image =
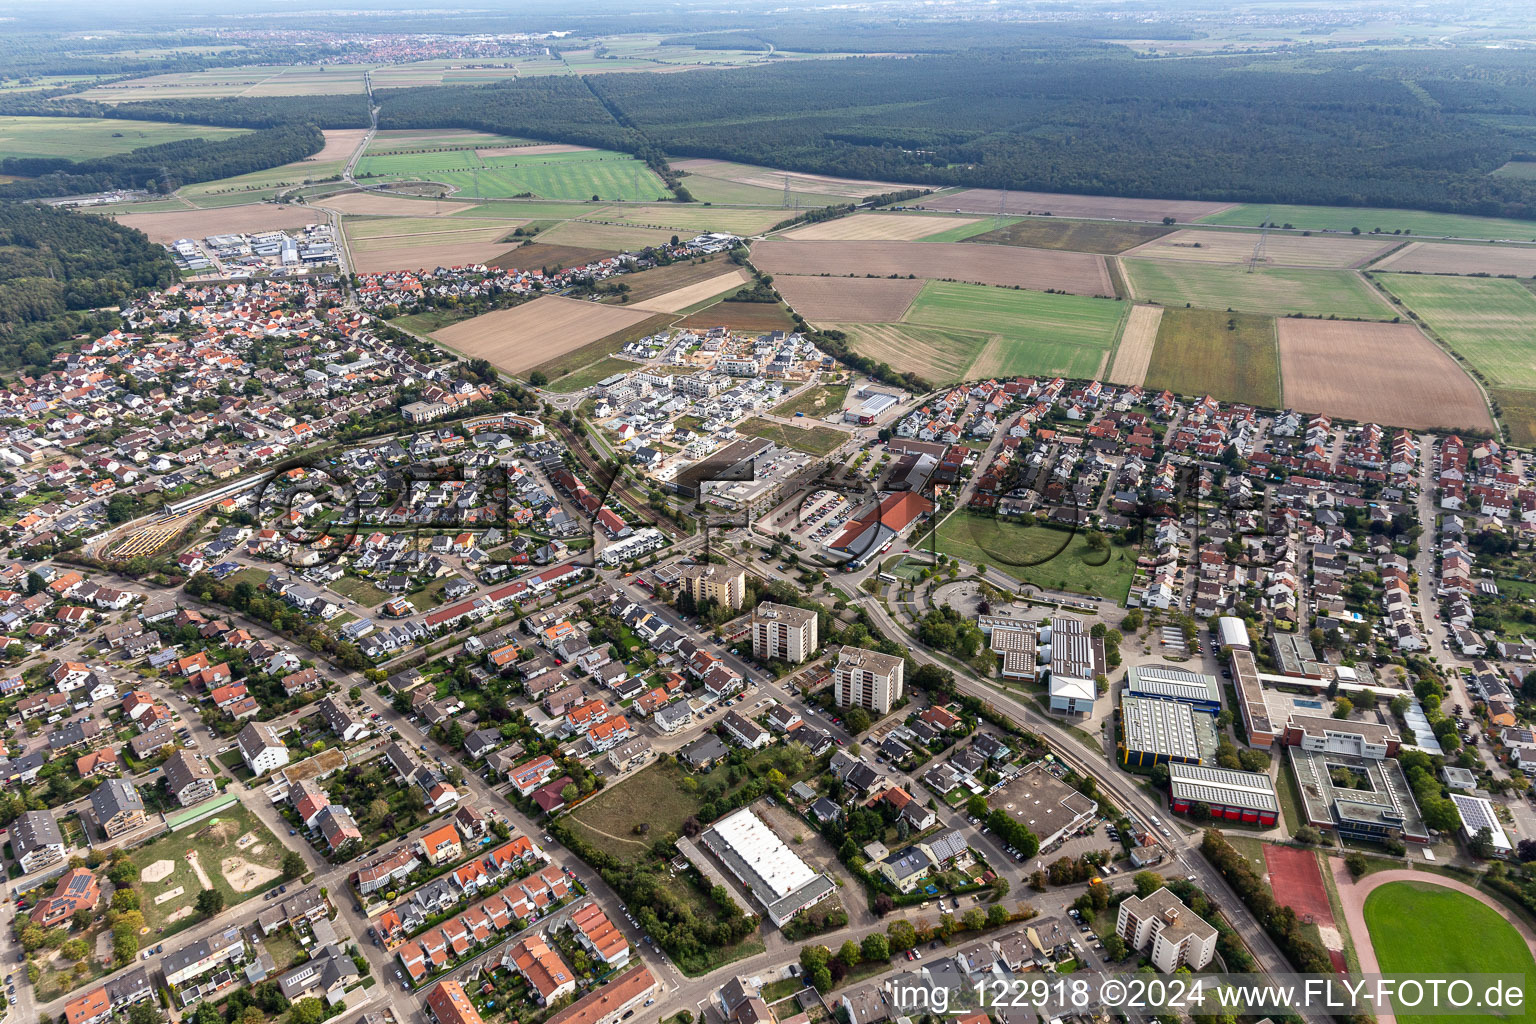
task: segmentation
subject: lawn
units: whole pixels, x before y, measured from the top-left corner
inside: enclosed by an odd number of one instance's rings
[[[847,385],[818,386],[807,389],[792,399],[781,404],[772,410],[775,415],[791,417],[798,413],[803,413],[808,417],[823,417],[842,408],[849,389]]]
[[[1499,912],[1462,893],[1429,883],[1395,882],[1379,887],[1366,898],[1363,913],[1381,971],[1412,976],[1447,977],[1472,973],[1525,975],[1536,970],[1536,963],[1519,933]],[[1397,1015],[1400,1024],[1425,1024],[1466,1019],[1452,1014]],[[1483,1013],[1484,1020],[1498,1016]]]
[[[592,845],[624,861],[635,861],[646,857],[655,839],[667,834],[681,834],[683,822],[698,811],[699,803],[683,786],[687,773],[672,758],[665,758],[614,786],[606,788],[567,814],[567,821]],[[650,826],[648,834],[642,837],[633,830],[642,823]]]
[[[927,535],[913,547],[961,558],[974,564],[985,564],[1036,587],[1082,593],[1123,603],[1135,571],[1135,549],[1111,547],[1105,565],[1092,564],[1106,557],[1089,549],[1085,530],[1075,533],[1040,525],[1028,527],[1013,522],[961,511],[950,516],[938,527],[936,540]]]
[[[1279,407],[1281,400],[1279,363],[1273,318],[1248,314],[1230,314],[1207,310],[1175,308],[1164,311],[1144,386],[1151,390],[1168,390],[1187,395],[1210,395],[1220,401],[1247,403],[1270,408]]]
[[[905,315],[903,322],[941,329],[961,329],[985,333],[992,337],[969,368],[971,376],[1012,376],[1024,374],[1054,374],[1084,378],[1096,377],[1129,305],[1112,300],[938,281],[927,282]]]
[[[671,198],[664,183],[642,162],[626,154],[602,150],[481,157],[474,149],[455,149],[441,152],[414,152],[364,156],[356,171],[358,177],[423,179],[457,186],[459,198],[534,196],[550,199],[580,201],[599,196],[603,200],[636,202]]]
[[[392,325],[408,331],[423,335],[428,335],[443,328],[470,318],[475,315],[474,311],[465,309],[441,309],[403,315],[390,321]]]
[[[846,442],[852,437],[849,433],[828,427],[815,427],[801,428],[755,417],[739,423],[736,428],[741,434],[769,439],[777,444],[816,456],[824,456]]]
[[[1391,319],[1393,309],[1354,271],[1280,268],[1263,268],[1250,273],[1242,265],[1221,265],[1128,258],[1121,260],[1138,300],[1155,302],[1170,307],[1191,306],[1199,308],[1278,315],[1299,314],[1368,319]]]
[[[1536,240],[1536,224],[1526,221],[1394,209],[1244,204],[1201,219],[1201,223],[1257,227],[1267,220],[1280,225],[1289,224],[1299,230],[1349,232],[1357,226],[1363,233],[1379,229],[1388,234],[1400,230],[1416,236],[1446,236],[1483,239]]]
[[[1460,277],[1407,274],[1387,274],[1375,278],[1447,344],[1493,384],[1509,388],[1536,388],[1536,362],[1531,359],[1530,341],[1536,330],[1536,295],[1512,279]]]
[[[371,608],[381,604],[389,598],[388,594],[374,586],[371,582],[356,577],[344,576],[330,584],[330,588],[335,592],[354,601],[363,606]]]
[[[221,128],[150,121],[132,121],[117,119],[7,116],[0,118],[0,151],[11,157],[66,157],[77,161],[125,153],[135,149],[191,138],[202,138],[215,141],[246,133],[243,129]]]
[[[130,858],[141,874],[152,865],[171,872],[157,881],[141,880],[142,910],[149,933],[140,943],[147,945],[203,920],[194,907],[198,893],[210,886],[223,894],[226,908],[239,904],[282,882],[281,862],[288,850],[246,807],[234,805],[207,819],[130,851]],[[195,851],[201,874],[194,870],[187,857]],[[182,889],[181,893],[157,904],[156,897]],[[239,840],[249,834],[255,838],[242,846]]]

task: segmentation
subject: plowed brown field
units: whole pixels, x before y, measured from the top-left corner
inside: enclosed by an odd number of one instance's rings
[[[924,280],[781,276],[775,279],[774,284],[791,307],[811,322],[892,323],[899,321],[923,287]]]
[[[1100,255],[1009,247],[980,246],[971,244],[874,241],[817,241],[765,240],[752,246],[752,261],[765,273],[814,276],[823,274],[884,277],[915,277],[1064,292],[1095,296],[1115,295],[1104,260]]]
[[[554,296],[545,296],[519,306],[489,313],[452,325],[434,333],[434,338],[471,357],[485,358],[498,368],[510,374],[520,373],[589,344],[652,316],[649,312]]]

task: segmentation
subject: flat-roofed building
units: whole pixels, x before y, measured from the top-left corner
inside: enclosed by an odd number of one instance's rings
[[[762,601],[753,612],[751,631],[754,657],[761,661],[777,661],[796,665],[814,654],[818,644],[818,628],[817,615],[815,610]]]
[[[1272,781],[1267,774],[1180,763],[1170,763],[1170,808],[1177,813],[1185,813],[1196,804],[1206,805],[1212,817],[1267,826],[1277,824],[1278,804]]]
[[[715,856],[761,905],[774,926],[781,927],[797,914],[831,895],[837,886],[828,876],[810,867],[749,809],[743,808],[723,819],[700,835],[700,842]]]
[[[745,599],[745,571],[738,567],[715,564],[700,564],[682,567],[679,582],[696,604],[708,601],[739,611]]]
[[[1239,708],[1249,743],[1252,747],[1262,748],[1271,746],[1278,737],[1265,698],[1256,662],[1251,651],[1244,648],[1233,651],[1230,664],[1234,686],[1237,692]]]
[[[1098,808],[1098,804],[1053,774],[1044,762],[1037,761],[1027,765],[1018,777],[992,793],[988,798],[988,805],[995,810],[1001,810],[1030,829],[1037,837],[1043,849],[1075,831],[1092,819]]]
[[[1121,698],[1121,754],[1123,763],[1129,766],[1144,767],[1162,763],[1178,762],[1199,764],[1214,759],[1218,742],[1212,716],[1181,702],[1126,695]]]
[[[1164,886],[1144,899],[1132,895],[1120,903],[1115,931],[1130,947],[1146,954],[1159,971],[1171,973],[1184,965],[1195,971],[1203,969],[1211,960],[1216,949],[1217,929],[1193,913]]]
[[[1171,665],[1153,663],[1128,667],[1123,691],[1138,696],[1180,701],[1201,710],[1217,713],[1221,710],[1221,689],[1218,681],[1214,676]]]
[[[1284,736],[1285,744],[1320,753],[1338,753],[1378,760],[1396,756],[1400,747],[1400,736],[1390,727],[1381,723],[1337,719],[1325,716],[1293,713],[1287,721]]]
[[[1429,842],[1430,835],[1397,760],[1359,757],[1350,754],[1314,752],[1298,745],[1286,748],[1308,825],[1337,831],[1341,836],[1378,842],[1391,837],[1417,842]]]
[[[834,703],[843,707],[860,707],[881,715],[887,714],[902,696],[904,684],[904,660],[899,657],[865,649],[844,646],[841,650],[833,674]]]
[[[1107,663],[1103,640],[1092,636],[1084,628],[1082,621],[1064,616],[1050,618],[1049,624],[1041,629],[1036,655],[1037,662],[1049,670],[1048,692],[1051,711],[1069,714],[1092,713],[1098,693],[1098,680],[1106,675]]]

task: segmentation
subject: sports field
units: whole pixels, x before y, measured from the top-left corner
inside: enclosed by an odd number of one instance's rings
[[[920,292],[905,317],[906,323],[944,329],[958,326],[993,336],[970,369],[973,376],[1010,376],[1024,374],[1048,374],[1088,378],[1097,376],[1130,305],[1115,300],[997,288],[932,280]]]
[[[1289,225],[1298,230],[1327,231],[1350,235],[1354,227],[1367,234],[1378,229],[1388,235],[1398,231],[1408,232],[1415,236],[1441,236],[1490,239],[1536,240],[1536,222],[1395,209],[1253,204],[1242,204],[1199,218],[1201,223],[1258,227],[1267,220],[1277,225]]]
[[[549,199],[580,201],[594,198],[635,202],[670,198],[664,183],[642,162],[626,154],[603,150],[569,147],[533,147],[541,151],[496,150],[506,155],[484,156],[474,148],[364,155],[355,171],[358,178],[424,180],[453,185],[459,198],[510,197],[526,194]],[[575,151],[546,152],[550,148]]]
[[[1069,531],[1041,525],[1027,527],[1010,521],[961,511],[951,515],[938,527],[936,539],[929,533],[912,545],[913,550],[933,550],[977,564],[986,564],[1020,580],[1043,588],[1097,596],[1122,604],[1127,595],[1135,569],[1136,548],[1112,546],[1107,554],[1089,549],[1086,530]]]
[[[1446,977],[1475,973],[1525,975],[1536,972],[1536,964],[1522,936],[1500,913],[1471,897],[1431,882],[1388,882],[1369,893],[1362,910],[1381,972],[1420,977]],[[1469,1018],[1452,1015],[1416,1015],[1397,1013],[1398,1024],[1454,1024]],[[1494,1014],[1482,1014],[1479,1019],[1501,1019]],[[1526,1020],[1530,1014],[1516,1014],[1511,1019]]]
[[[1536,331],[1536,296],[1516,281],[1504,279],[1385,274],[1377,278],[1450,347],[1496,385],[1514,388],[1536,388],[1536,361],[1532,357],[1531,341]]]
[[[1198,309],[1168,308],[1161,319],[1156,344],[1145,376],[1145,386],[1153,391],[1168,390],[1187,395],[1209,395],[1220,401],[1245,403],[1267,408],[1276,408],[1281,404],[1280,373],[1273,318],[1251,314],[1234,314]]]
[[[77,160],[120,154],[136,149],[189,138],[203,138],[211,141],[244,134],[244,130],[162,122],[97,118],[0,116],[0,153],[7,157],[62,157]]]
[[[1439,428],[1491,430],[1493,425],[1485,400],[1462,366],[1411,323],[1396,324],[1284,318],[1277,322],[1281,371],[1284,379],[1286,405],[1301,411],[1417,429]]]
[[[1121,261],[1137,300],[1157,302],[1170,307],[1187,305],[1198,308],[1278,315],[1294,314],[1389,319],[1394,312],[1354,271],[1266,268],[1249,273],[1244,267],[1125,258]]]

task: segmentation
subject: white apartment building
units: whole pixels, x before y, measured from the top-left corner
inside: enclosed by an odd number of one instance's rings
[[[1146,954],[1159,971],[1170,973],[1187,964],[1193,971],[1203,969],[1214,956],[1218,930],[1186,907],[1171,891],[1164,886],[1145,899],[1132,896],[1121,902],[1115,932],[1131,947]]]
[[[836,704],[843,707],[857,706],[881,715],[888,713],[903,694],[904,674],[903,658],[859,648],[843,647],[834,671],[834,695]]]
[[[809,658],[818,647],[818,626],[816,613],[812,610],[762,601],[754,610],[752,624],[753,650],[754,657],[761,661],[777,661],[796,664]]]

